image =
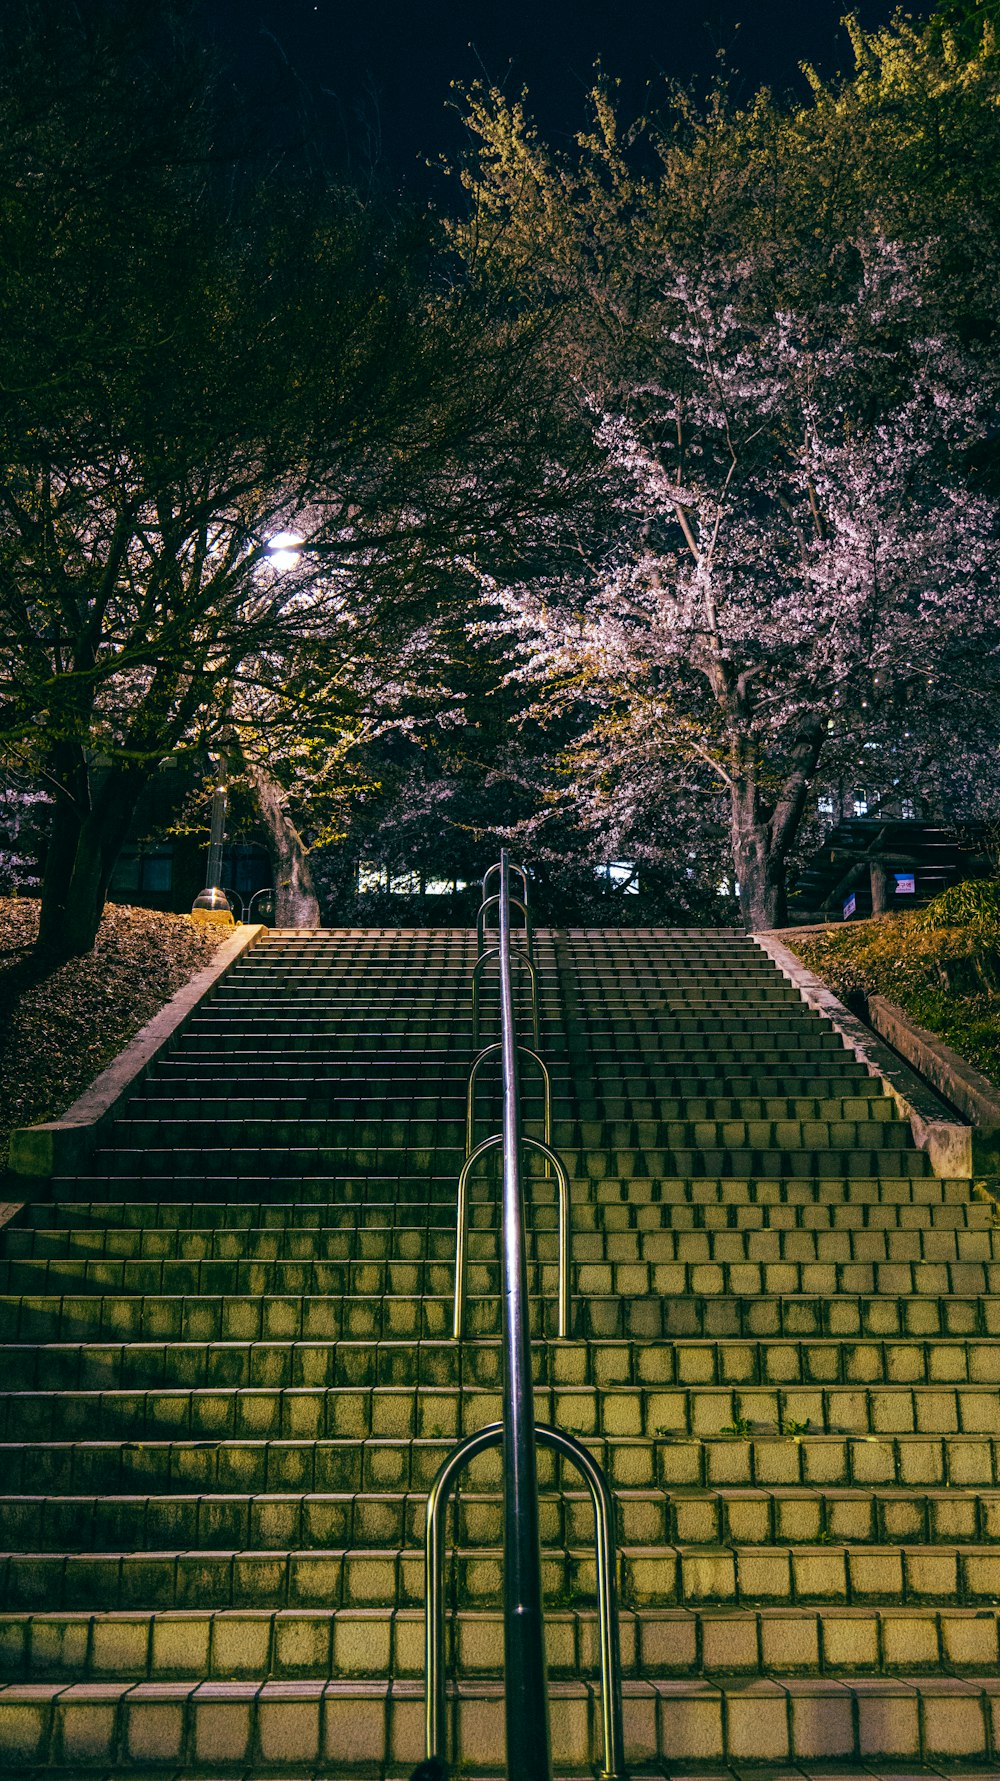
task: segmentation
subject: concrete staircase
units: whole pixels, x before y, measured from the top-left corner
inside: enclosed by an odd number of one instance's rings
[[[455,1185],[462,1158],[474,937],[462,931],[274,933],[234,967],[130,1105],[87,1176],[62,1180],[0,1233],[0,1774],[405,1777],[422,1753],[422,1534],[426,1490],[455,1438],[500,1415],[494,1161],[473,1178],[467,1340],[449,1340]],[[555,1188],[532,1163],[531,1258],[538,1416],[584,1438],[618,1494],[626,1741],[632,1774],[851,1773],[965,1774],[1000,1755],[1000,1255],[991,1213],[963,1181],[936,1180],[887,1098],[750,940],[728,932],[570,930],[538,936],[543,1052],[554,1073],[554,1138],[573,1182],[573,1340],[555,1342]],[[451,1574],[454,1749],[470,1776],[503,1774],[496,1454],[478,1460],[457,1498]],[[591,1514],[577,1480],[540,1456],[554,1752],[559,1776],[592,1774],[599,1719]],[[496,1077],[479,1094],[478,1137],[496,1126]],[[528,1130],[541,1130],[536,1074],[523,1073]]]

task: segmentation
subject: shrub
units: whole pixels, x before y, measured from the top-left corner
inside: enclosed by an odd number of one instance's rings
[[[930,901],[915,917],[915,925],[925,929],[970,926],[1000,926],[1000,880],[995,879],[967,880],[952,886]]]

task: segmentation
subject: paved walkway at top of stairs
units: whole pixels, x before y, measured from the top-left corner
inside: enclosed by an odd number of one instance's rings
[[[455,1183],[464,1152],[474,936],[461,930],[274,934],[239,961],[129,1104],[87,1174],[54,1182],[52,1201],[30,1204],[0,1240],[0,1667],[0,1760],[21,1773],[406,1776],[420,1752],[422,1717],[422,1530],[427,1487],[454,1438],[500,1413],[495,1158],[473,1177],[467,1339],[450,1341]],[[556,1343],[554,1187],[531,1162],[529,1251],[538,1414],[582,1435],[618,1490],[626,1736],[633,1775],[891,1773],[984,1774],[1000,1753],[1000,1253],[990,1208],[971,1199],[969,1182],[936,1179],[892,1103],[751,941],[734,933],[567,930],[538,935],[543,1054],[553,1070],[554,1138],[572,1176],[573,1337]],[[470,1778],[503,1772],[498,1475],[493,1454],[478,1461],[455,1507],[449,1640],[454,1744]],[[553,1732],[559,1774],[590,1774],[599,1721],[590,1513],[575,1480],[540,1458]],[[476,1108],[477,1137],[497,1122],[496,1077],[485,1073]],[[528,1130],[541,1130],[538,1077],[523,1071]]]

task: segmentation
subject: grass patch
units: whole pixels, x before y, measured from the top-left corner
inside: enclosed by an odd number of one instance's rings
[[[788,946],[844,1000],[859,994],[879,994],[891,1000],[993,1080],[1000,1083],[1000,886],[994,881],[958,885],[935,899],[923,910],[830,929],[820,935],[785,936]]]
[[[25,963],[37,931],[39,905],[35,899],[0,899],[0,1170],[6,1165],[10,1134],[15,1128],[57,1118],[186,981],[209,962],[230,930],[192,923],[191,918],[124,906],[108,905],[92,953],[68,962],[38,981],[23,982]]]

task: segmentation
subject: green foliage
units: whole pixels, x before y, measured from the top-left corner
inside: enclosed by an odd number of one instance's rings
[[[955,886],[921,911],[830,929],[821,935],[804,935],[791,943],[795,953],[839,994],[849,1000],[878,993],[894,1003],[994,1080],[1000,1080],[1000,907],[995,880]]]
[[[803,1422],[789,1417],[785,1417],[779,1423],[779,1432],[782,1436],[795,1440],[801,1439],[805,1435],[809,1433],[811,1426],[811,1418],[807,1418]]]
[[[926,907],[915,915],[915,925],[929,929],[972,926],[988,928],[1000,928],[1000,881],[992,879],[970,880],[952,886],[929,902]]]
[[[984,59],[996,53],[996,40],[1000,24],[1000,0],[939,0],[929,24],[930,34],[942,47],[969,57],[977,56]]]

